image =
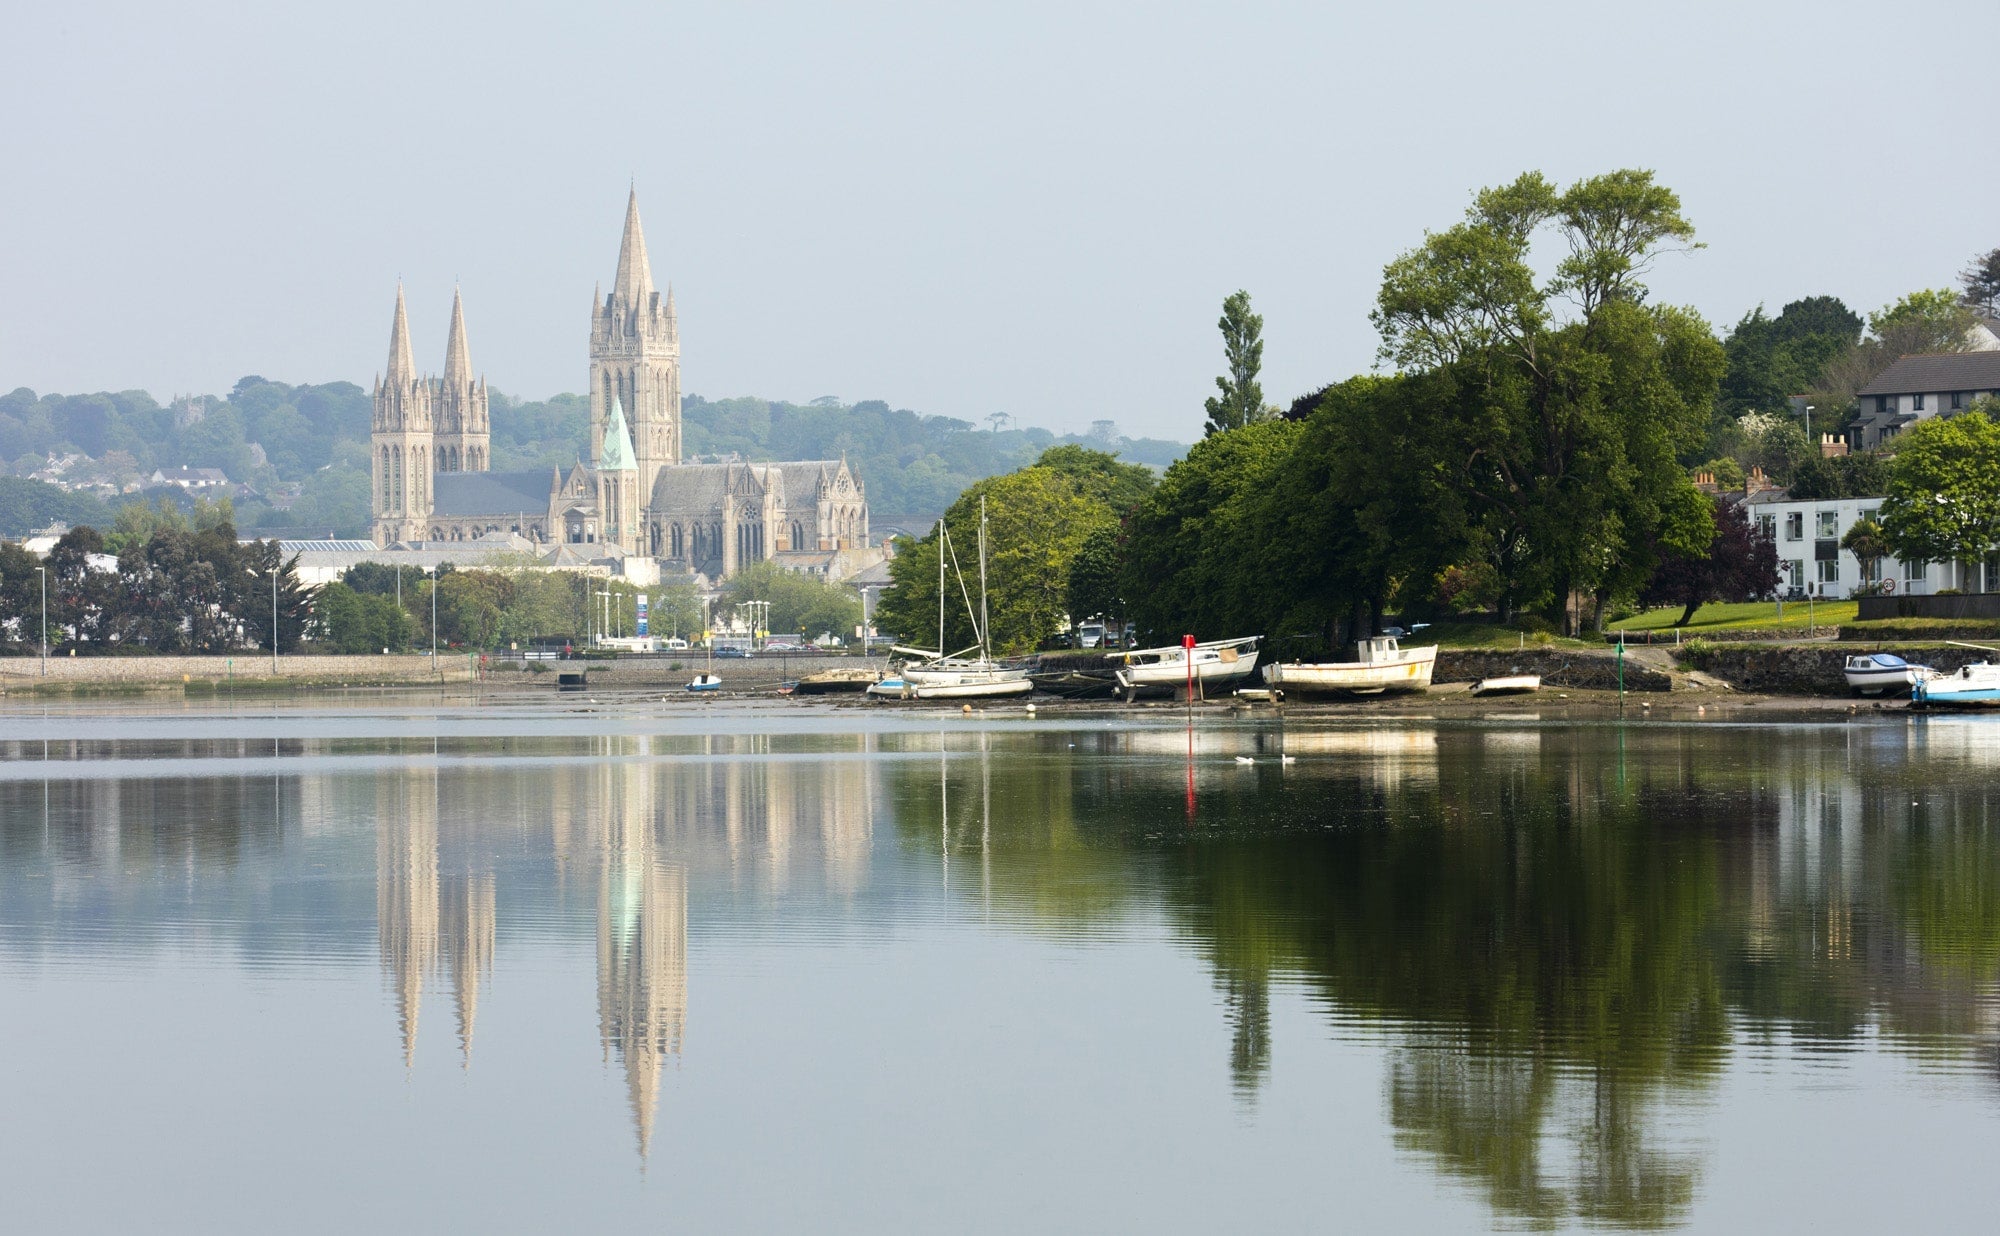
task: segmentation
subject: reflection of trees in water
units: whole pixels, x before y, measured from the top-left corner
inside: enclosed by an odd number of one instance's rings
[[[1894,763],[1871,751],[1863,766],[1887,788],[1863,791],[1846,771],[1857,757],[1839,732],[1541,730],[1532,744],[1470,730],[1426,732],[1423,745],[1374,743],[1243,730],[1205,737],[1197,816],[1187,821],[1177,733],[1122,751],[1117,736],[1078,741],[1084,758],[1052,759],[1046,735],[1007,740],[987,773],[993,810],[992,895],[1016,910],[1068,924],[1114,918],[1128,903],[1157,894],[1211,967],[1230,1033],[1229,1076],[1250,1098],[1272,1072],[1268,996],[1271,979],[1300,979],[1323,992],[1341,1014],[1394,1027],[1386,1092],[1399,1144],[1481,1189],[1497,1210],[1530,1221],[1665,1225],[1684,1217],[1699,1180],[1696,1153],[1659,1143],[1659,1115],[1684,1089],[1710,1086],[1734,1037],[1731,1012],[1786,1022],[1821,1039],[1855,1040],[1871,1023],[1905,1031],[1902,1046],[1966,1053],[1969,1035],[1994,1035],[1993,1004],[1974,984],[2000,975],[2000,855],[1984,783],[1926,789],[1914,818]],[[895,766],[890,791],[900,832],[912,846],[963,833],[941,818],[940,775],[954,804],[981,793],[979,765],[955,752],[944,771],[918,763]],[[1267,760],[1281,744],[1304,754],[1288,768]],[[1237,749],[1265,760],[1245,769],[1227,758]]]

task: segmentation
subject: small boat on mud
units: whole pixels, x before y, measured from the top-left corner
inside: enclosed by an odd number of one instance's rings
[[[1116,680],[1129,702],[1142,693],[1185,690],[1191,678],[1197,692],[1205,695],[1210,688],[1222,688],[1251,676],[1256,668],[1260,635],[1242,638],[1196,643],[1192,649],[1179,645],[1106,654],[1117,663]]]
[[[1065,699],[1079,700],[1113,698],[1121,688],[1115,673],[1107,670],[1100,672],[1070,669],[1061,671],[1033,672],[1029,676],[1036,690]]]
[[[1011,671],[968,671],[955,677],[931,674],[921,681],[907,674],[885,678],[867,688],[867,694],[873,697],[903,700],[960,700],[1007,697],[1028,694],[1034,690],[1034,684],[1025,676],[1012,676]]]
[[[1954,673],[1934,675],[1914,683],[1911,696],[1914,707],[2000,707],[2000,666],[1981,660],[1964,666]]]
[[[1476,696],[1486,696],[1531,693],[1541,689],[1541,678],[1537,675],[1512,675],[1482,679],[1473,685],[1470,693]]]
[[[1911,664],[1895,654],[1879,653],[1850,655],[1845,662],[1844,675],[1851,693],[1862,696],[1900,697],[1910,694],[1919,683],[1936,676],[1937,672],[1928,666]]]
[[[800,678],[793,690],[793,695],[804,696],[841,693],[862,693],[884,676],[879,671],[865,668],[834,668],[810,673]]]
[[[897,647],[898,652],[914,654],[926,659],[904,663],[893,677],[897,689],[888,691],[889,677],[867,690],[872,697],[908,700],[974,699],[1025,695],[1035,690],[1026,667],[998,663],[992,656],[987,598],[986,557],[987,518],[982,498],[978,539],[979,605],[973,611],[961,572],[961,593],[966,596],[977,643],[965,651],[979,654],[969,659],[962,654],[945,654],[946,578],[946,554],[956,563],[947,525],[939,521],[939,652]]]
[[[686,685],[686,690],[695,693],[706,693],[719,692],[722,688],[722,680],[717,676],[711,673],[704,673],[698,675]]]
[[[1375,695],[1390,691],[1421,691],[1429,689],[1438,648],[1434,645],[1402,651],[1396,636],[1380,636],[1358,642],[1358,660],[1349,662],[1271,664],[1263,671],[1266,684],[1286,695],[1334,694],[1339,695]]]

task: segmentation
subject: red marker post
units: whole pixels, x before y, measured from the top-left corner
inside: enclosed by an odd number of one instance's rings
[[[1191,634],[1184,634],[1182,641],[1187,670],[1187,700],[1190,708],[1194,697],[1193,655],[1196,644],[1195,636]]]

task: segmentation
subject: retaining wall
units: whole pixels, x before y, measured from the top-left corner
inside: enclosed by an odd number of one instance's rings
[[[1858,620],[1864,621],[1893,618],[2000,619],[2000,592],[1950,596],[1906,596],[1898,595],[1865,597],[1858,600]]]
[[[1686,655],[1683,663],[1723,679],[1739,690],[1768,694],[1836,696],[1848,693],[1843,671],[1846,656],[1870,650],[1867,645],[1850,644],[1837,647],[1815,646],[1766,647],[1714,646]],[[1895,650],[1907,660],[1951,673],[1966,663],[1987,659],[1988,654],[1972,649],[1945,647],[1911,648],[1903,645]]]
[[[1524,674],[1540,675],[1545,686],[1616,690],[1620,682],[1616,656],[1561,649],[1527,649],[1514,651],[1440,650],[1433,674],[1433,683],[1475,682],[1484,678]],[[1663,692],[1671,689],[1672,679],[1667,673],[1643,667],[1627,656],[1624,666],[1624,688],[1629,691]]]
[[[275,671],[269,654],[246,653],[234,656],[92,657],[50,656],[45,667],[38,657],[0,657],[0,685],[31,686],[40,683],[123,685],[281,680],[302,682],[371,684],[464,681],[474,676],[472,667],[464,655],[394,655],[386,656],[280,655]]]

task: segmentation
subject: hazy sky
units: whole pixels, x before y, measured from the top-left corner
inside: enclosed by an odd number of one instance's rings
[[[1657,270],[1654,291],[1726,325],[1754,305],[1831,292],[1863,312],[1915,287],[1948,284],[1972,254],[2000,244],[2000,180],[1983,86],[2000,31],[1998,4],[1233,4],[777,5],[378,4],[12,4],[0,18],[0,389],[222,391],[251,371],[287,381],[367,380],[382,367],[397,277],[406,281],[420,366],[440,369],[453,282],[463,284],[474,363],[497,389],[530,397],[585,388],[588,296],[611,277],[628,180],[639,189],[656,278],[677,288],[687,392],[865,399],[975,419],[996,411],[1060,429],[1111,417],[1125,432],[1192,438],[1220,364],[1219,301],[1242,286],[1267,318],[1265,392],[1274,402],[1372,366],[1375,339],[1366,317],[1384,262],[1459,216],[1473,190],[1534,167],[1564,181],[1619,166],[1648,166],[1677,189],[1709,248]]]

